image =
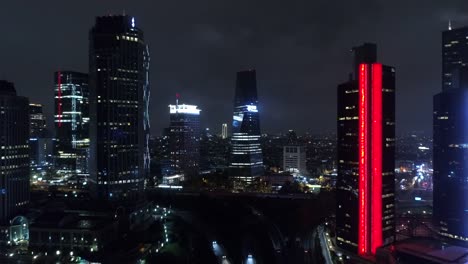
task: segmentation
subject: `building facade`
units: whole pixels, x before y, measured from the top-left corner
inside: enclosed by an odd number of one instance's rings
[[[442,90],[445,90],[453,88],[460,88],[460,66],[468,66],[468,27],[461,27],[463,28],[452,29],[450,28],[442,33]]]
[[[442,53],[443,70],[442,74],[443,82],[442,92],[434,96],[433,126],[433,212],[435,223],[438,227],[440,235],[464,243],[468,242],[468,169],[467,165],[468,153],[468,116],[466,110],[468,106],[468,68],[466,64],[468,57],[468,45],[466,41],[468,34],[468,27],[456,29],[443,32]]]
[[[150,156],[149,151],[149,100],[150,96],[149,83],[149,50],[144,41],[143,31],[137,27],[134,18],[126,15],[97,17],[96,22],[89,35],[90,47],[89,53],[90,95],[90,138],[91,142],[90,151],[90,176],[93,188],[92,193],[96,198],[108,200],[138,199],[144,189],[145,180],[149,177]]]
[[[263,163],[263,158],[260,140],[261,135],[258,102],[256,78],[256,70],[242,71],[237,73],[232,130],[231,144],[232,144],[230,167],[231,167],[231,175],[236,182],[240,182],[244,184],[250,184],[256,178],[263,175],[264,170]]]
[[[70,71],[58,71],[54,73],[55,91],[55,110],[54,121],[56,134],[54,150],[54,160],[56,171],[64,175],[88,174],[89,142],[89,99],[88,74]]]
[[[35,138],[44,137],[44,135],[46,131],[46,118],[43,112],[43,106],[40,104],[32,104],[32,102],[29,106],[30,122],[30,136],[31,138]]]
[[[32,171],[38,170],[42,170],[46,167],[50,167],[52,163],[53,147],[53,141],[52,137],[47,129],[46,122],[46,118],[43,112],[43,106],[40,104],[32,104],[32,102],[29,106],[30,128],[30,138],[29,142],[30,154],[30,163]]]
[[[389,66],[385,66],[377,62],[376,44],[367,43],[353,49],[355,58],[354,73],[349,81],[338,86],[338,130],[337,140],[338,164],[336,224],[337,242],[338,246],[346,250],[365,256],[374,255],[380,246],[387,245],[394,241],[395,220],[394,211],[394,197],[395,189],[394,185],[395,125],[395,69]]]
[[[168,131],[170,165],[171,175],[182,174],[188,177],[197,175],[199,171],[200,155],[200,109],[198,109],[196,105],[177,104],[175,105],[169,105],[170,115],[170,125]]]
[[[228,128],[226,123],[224,123],[222,124],[222,128],[221,135],[222,139],[226,139],[228,136]]]
[[[305,146],[289,144],[283,147],[283,169],[288,172],[300,175],[304,175],[307,174],[306,163],[306,151]]]
[[[0,222],[7,222],[23,210],[29,205],[29,162],[29,147],[28,145],[30,132],[29,123],[29,103],[27,98],[18,96],[13,83],[4,80],[0,80]]]
[[[283,147],[283,170],[290,173],[303,176],[308,174],[307,170],[306,161],[306,147],[300,143],[295,132],[291,129],[288,133],[288,138],[287,143]]]

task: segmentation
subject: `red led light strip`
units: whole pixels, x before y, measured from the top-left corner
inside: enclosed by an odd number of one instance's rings
[[[367,133],[368,135],[367,126],[367,119],[368,111],[367,103],[368,97],[367,93],[368,71],[368,64],[361,64],[359,67],[359,192],[358,196],[359,200],[359,215],[358,238],[358,254],[366,254],[368,251],[367,244],[368,246],[368,233],[367,226],[368,228],[367,201],[367,184],[368,180],[367,169]]]
[[[62,95],[61,90],[61,72],[59,71],[57,72],[57,76],[58,94],[57,106],[58,118],[58,127],[60,128],[62,124],[62,119],[61,121],[62,115],[62,108],[61,99]]]
[[[371,247],[371,252],[375,255],[377,248],[381,246],[383,242],[382,237],[382,157],[382,150],[383,144],[382,137],[382,64],[372,64],[372,128],[371,138],[372,158],[372,193],[371,228],[372,232]]]
[[[383,242],[382,231],[382,176],[383,142],[382,129],[383,119],[382,106],[383,102],[382,93],[382,64],[361,64],[359,67],[359,198],[358,254],[365,255],[370,253],[375,254],[378,247],[382,246]],[[369,67],[371,67],[371,89],[369,89]]]

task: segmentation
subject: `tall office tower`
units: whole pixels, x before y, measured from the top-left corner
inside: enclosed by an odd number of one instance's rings
[[[200,109],[195,105],[178,104],[178,99],[176,105],[169,105],[170,115],[170,125],[168,131],[168,138],[171,170],[172,174],[182,174],[189,177],[194,176],[198,174],[200,158]]]
[[[28,144],[30,131],[29,130],[29,105],[28,98],[17,96],[14,84],[4,80],[0,80],[0,179],[0,222],[5,223],[22,211],[29,203],[29,153]]]
[[[32,138],[36,138],[43,137],[45,133],[46,129],[46,118],[43,112],[43,106],[40,104],[32,104],[32,102],[29,106],[30,122],[30,137]]]
[[[149,100],[150,96],[149,83],[149,50],[144,41],[143,31],[137,27],[134,17],[124,16],[111,16],[97,17],[95,25],[90,32],[89,70],[90,78],[90,137],[91,141],[90,154],[90,176],[93,188],[92,192],[96,198],[115,201],[139,198],[144,188],[145,181],[149,176],[150,157],[149,152]]]
[[[466,110],[468,106],[468,68],[466,64],[468,56],[468,45],[465,40],[468,35],[468,27],[443,32],[442,54],[443,70],[442,77],[445,81],[442,92],[434,96],[433,126],[433,164],[434,168],[433,181],[433,213],[435,222],[439,228],[440,235],[460,241],[468,242],[468,169],[467,165],[468,153],[468,116]]]
[[[223,123],[222,126],[222,131],[221,135],[222,139],[226,139],[228,136],[228,128],[226,123]]]
[[[89,140],[89,99],[88,74],[70,71],[58,71],[54,73],[55,109],[54,119],[56,135],[54,151],[55,168],[60,173],[64,175],[88,174]]]
[[[256,81],[256,74],[255,70],[242,71],[237,73],[232,130],[232,136],[231,141],[232,145],[230,166],[231,168],[231,175],[235,181],[244,184],[250,184],[257,176],[262,176],[264,171],[263,164],[263,158],[260,140],[261,135]]]
[[[43,112],[43,106],[40,104],[34,104],[30,103],[29,106],[30,133],[29,146],[30,162],[30,166],[32,170],[41,165],[45,165],[48,160],[50,152],[52,149],[52,140],[48,137],[46,127],[46,118]]]
[[[284,171],[302,176],[307,175],[306,160],[306,150],[305,146],[298,141],[296,133],[292,130],[289,131],[287,144],[283,146],[283,167]]]
[[[442,90],[445,90],[453,88],[461,88],[459,81],[460,79],[460,67],[468,65],[468,27],[464,27],[456,29],[452,29],[450,28],[442,33]]]
[[[377,63],[376,44],[366,43],[354,49],[354,73],[349,81],[338,86],[338,107],[337,138],[338,166],[336,223],[337,242],[338,246],[346,250],[365,256],[373,255],[380,246],[390,244],[394,239],[395,224],[394,207],[394,197],[395,113],[395,68]]]

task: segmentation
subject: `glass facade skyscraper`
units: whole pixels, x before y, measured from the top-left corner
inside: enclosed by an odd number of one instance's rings
[[[378,247],[394,242],[395,222],[395,177],[394,173],[395,161],[395,68],[377,63],[377,49],[375,44],[367,43],[353,49],[355,62],[353,76],[349,81],[338,86],[338,95],[337,152],[338,160],[336,224],[337,245],[342,248],[361,255],[374,255]]]
[[[468,66],[468,27],[461,27],[463,28],[451,29],[447,30],[442,33],[442,90],[445,90],[453,88],[460,88],[460,74],[461,74],[460,70],[462,66]]]
[[[439,228],[440,235],[466,243],[468,239],[468,127],[468,64],[468,27],[443,31],[442,49],[443,87],[442,92],[434,96],[433,129],[433,202],[435,223]]]
[[[64,175],[88,174],[89,142],[89,98],[88,75],[84,73],[69,71],[58,71],[54,73],[55,109],[54,121],[56,134],[54,152],[55,167],[58,172]]]
[[[256,80],[256,70],[242,71],[237,73],[232,130],[232,136],[231,140],[232,146],[230,167],[232,176],[236,182],[247,184],[251,183],[257,176],[262,176],[264,171],[263,162],[263,158],[260,140],[261,135]]]
[[[96,22],[90,33],[89,69],[90,79],[90,111],[91,115],[90,130],[91,145],[90,150],[90,165],[92,184],[92,193],[97,198],[108,200],[118,200],[138,198],[144,189],[145,180],[148,176],[150,163],[149,148],[149,100],[150,96],[149,83],[149,50],[144,41],[143,31],[137,27],[135,19],[130,16],[119,15],[113,16],[96,17]]]
[[[29,193],[29,166],[30,166],[28,141],[30,133],[29,128],[29,103],[26,97],[17,96],[13,83],[4,80],[0,80],[0,222],[5,223],[22,211],[29,203],[30,194]]]

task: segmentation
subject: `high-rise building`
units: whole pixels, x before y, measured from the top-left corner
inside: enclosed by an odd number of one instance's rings
[[[442,53],[443,70],[442,77],[445,81],[442,92],[434,96],[433,126],[433,209],[434,221],[439,228],[440,235],[466,243],[468,242],[468,169],[467,165],[468,153],[468,117],[466,110],[468,106],[468,64],[468,44],[466,43],[468,35],[468,27],[443,32]]]
[[[53,141],[49,131],[47,130],[46,123],[46,118],[43,112],[43,106],[40,104],[32,104],[32,102],[29,106],[30,128],[30,141],[29,139],[30,161],[31,161],[30,166],[31,170],[43,170],[45,166],[49,167],[52,162]]]
[[[145,180],[149,177],[150,156],[149,151],[149,100],[150,96],[149,81],[149,50],[144,41],[143,31],[137,27],[134,17],[124,15],[97,17],[96,22],[90,33],[89,69],[90,79],[90,137],[91,141],[90,152],[90,176],[93,188],[92,192],[96,198],[118,201],[117,200],[138,198],[144,189]]]
[[[245,184],[250,184],[257,176],[262,176],[264,171],[263,164],[263,158],[260,140],[261,135],[257,93],[256,74],[255,70],[242,71],[237,73],[234,107],[232,130],[232,136],[231,140],[232,146],[230,168],[231,166],[231,175],[235,181]]]
[[[362,255],[373,255],[380,246],[387,245],[394,240],[395,225],[394,206],[395,121],[395,68],[377,63],[376,44],[367,43],[353,49],[355,61],[354,66],[354,72],[349,81],[338,86],[338,110],[337,137],[338,167],[337,190],[336,229],[338,247]]]
[[[89,99],[88,74],[70,71],[58,71],[54,73],[55,109],[54,121],[56,134],[54,150],[54,157],[55,167],[58,172],[64,175],[88,174],[89,142]]]
[[[451,26],[450,28],[442,33],[442,90],[445,90],[453,88],[460,88],[460,66],[468,66],[468,27],[464,27],[455,29],[451,29]]]
[[[30,137],[33,138],[43,137],[46,130],[46,118],[43,112],[43,106],[40,104],[32,104],[32,102],[29,106],[30,122]]]
[[[221,135],[222,139],[226,139],[228,136],[228,128],[226,123],[223,123],[222,126],[222,131]]]
[[[169,148],[170,158],[171,174],[181,175],[182,174],[189,177],[197,175],[199,171],[200,153],[200,109],[195,105],[178,104],[178,99],[176,105],[169,105],[170,115],[170,125],[168,131]]]
[[[13,83],[4,80],[0,80],[0,162],[0,222],[5,222],[10,220],[24,209],[29,203],[29,149],[28,144],[30,131],[29,130],[29,103],[27,98],[18,96]]]
[[[303,175],[307,175],[306,160],[306,149],[304,145],[300,144],[294,131],[290,130],[289,132],[287,144],[283,146],[283,170],[294,174]]]

